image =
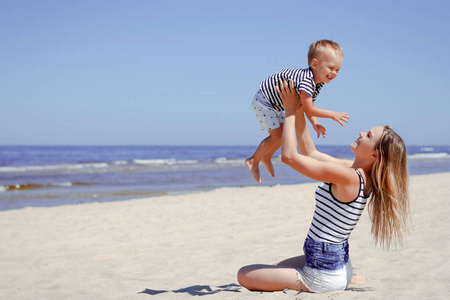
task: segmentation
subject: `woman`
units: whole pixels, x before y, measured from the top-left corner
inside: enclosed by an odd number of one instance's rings
[[[275,265],[252,265],[241,268],[238,273],[238,282],[249,290],[266,291],[281,291],[287,288],[299,291],[319,293],[346,289],[351,280],[353,271],[348,251],[348,239],[367,203],[372,224],[372,233],[376,243],[388,248],[393,244],[401,244],[406,229],[409,212],[409,203],[407,191],[407,181],[406,148],[401,138],[388,126],[375,127],[366,132],[362,132],[357,140],[350,146],[355,155],[355,161],[337,159],[317,151],[308,132],[303,112],[299,106],[299,99],[294,90],[289,89],[287,82],[280,82],[279,93],[283,101],[286,111],[285,121],[282,136],[282,161],[307,177],[324,182],[316,189],[316,210],[303,248],[304,255],[285,260]],[[299,154],[296,145],[296,125],[298,129]]]

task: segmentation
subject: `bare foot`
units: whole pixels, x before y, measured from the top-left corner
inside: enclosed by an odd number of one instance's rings
[[[356,275],[358,276],[354,276],[351,281],[350,284],[360,284],[364,283],[368,281],[368,278],[363,275]]]
[[[275,177],[273,163],[272,165],[271,158],[266,158],[268,157],[264,156],[261,161],[261,165],[262,163],[265,167],[268,173],[273,177]]]
[[[245,164],[249,170],[253,178],[259,183],[261,183],[259,167],[258,164],[254,164],[254,163],[253,159],[250,158],[245,161]]]

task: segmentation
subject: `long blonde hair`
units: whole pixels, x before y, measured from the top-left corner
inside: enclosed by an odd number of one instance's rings
[[[406,147],[401,137],[397,134],[388,126],[384,126],[383,133],[376,147],[376,160],[371,169],[372,193],[368,208],[372,223],[372,234],[376,244],[380,244],[384,249],[389,249],[392,243],[395,246],[403,244],[404,236],[408,232],[410,204],[409,206],[408,187],[407,156]]]

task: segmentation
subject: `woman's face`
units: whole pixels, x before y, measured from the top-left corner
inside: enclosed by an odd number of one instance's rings
[[[372,128],[367,132],[360,132],[359,137],[356,141],[351,144],[350,146],[355,155],[358,153],[359,155],[376,157],[375,154],[376,154],[375,147],[383,134],[384,128],[383,126],[380,126]]]

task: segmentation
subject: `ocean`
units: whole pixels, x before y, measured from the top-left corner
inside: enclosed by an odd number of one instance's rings
[[[35,207],[64,205],[95,202],[121,201],[130,199],[154,197],[164,195],[189,193],[227,187],[258,186],[243,163],[254,151],[256,146],[0,146],[0,210],[18,209],[31,206]],[[408,146],[408,164],[410,175],[450,172],[450,146]],[[282,164],[278,152],[273,159],[276,177],[272,178],[261,166],[262,186],[304,183],[313,181]],[[339,158],[352,158],[353,154],[348,146],[317,146],[318,150]]]

